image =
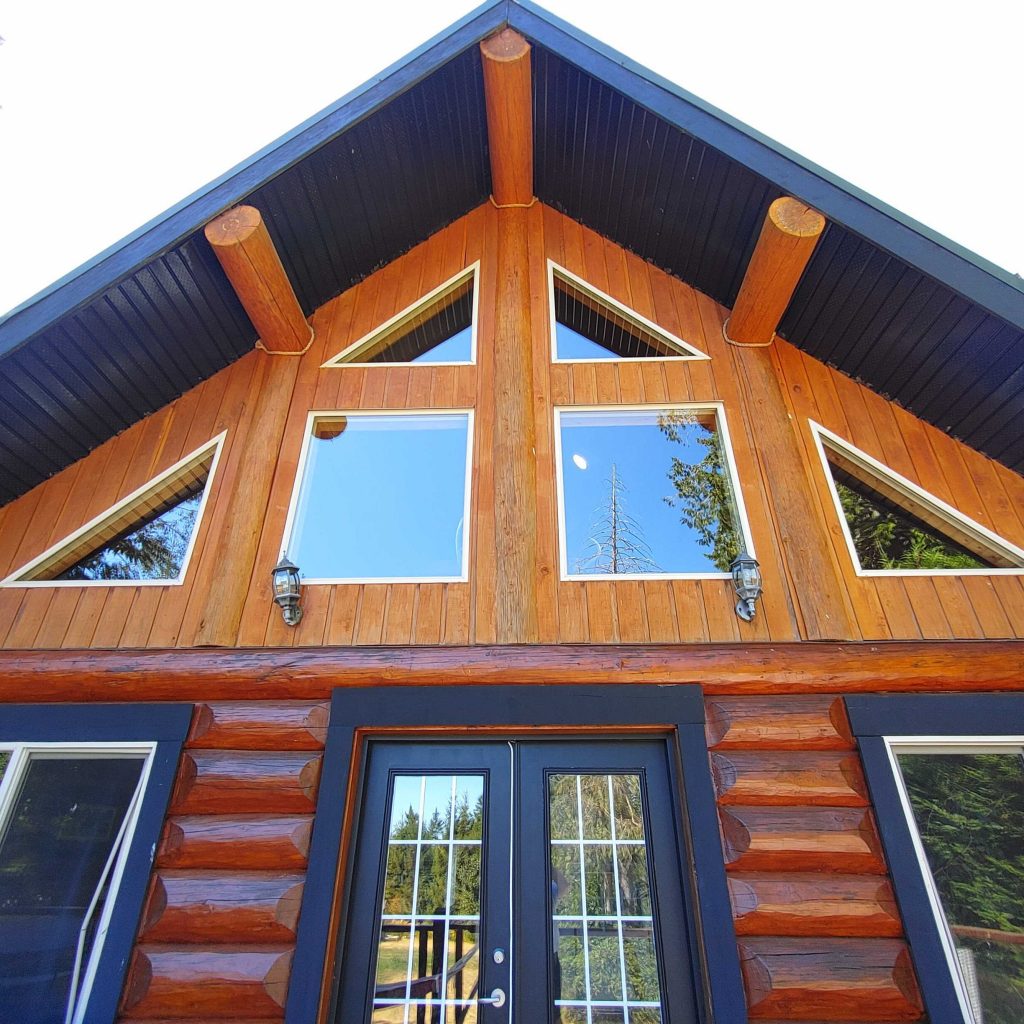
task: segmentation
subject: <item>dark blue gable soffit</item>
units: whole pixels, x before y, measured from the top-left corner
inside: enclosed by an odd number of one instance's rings
[[[488,198],[490,183],[478,41],[508,23],[534,44],[535,186],[539,198],[728,305],[732,304],[769,202],[790,193],[823,211],[830,223],[781,325],[780,334],[1016,470],[1024,472],[1019,425],[1024,415],[1024,289],[1020,280],[922,227],[530,4],[502,0],[485,5],[364,86],[0,320],[0,504],[17,496],[252,349],[256,334],[202,236],[203,224],[242,200],[260,207],[306,314]]]

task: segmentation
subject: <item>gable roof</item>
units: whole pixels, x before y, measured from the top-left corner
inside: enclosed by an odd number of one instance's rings
[[[201,233],[209,219],[244,200],[260,209],[306,314],[484,201],[491,192],[479,41],[508,24],[533,43],[535,191],[539,199],[688,282],[726,306],[732,305],[769,203],[782,194],[796,195],[830,220],[778,333],[1020,473],[1024,470],[1019,424],[1024,416],[1024,282],[888,207],[597,42],[525,0],[492,0],[369,82],[24,304],[0,320],[0,504],[20,494],[250,350],[256,334]]]

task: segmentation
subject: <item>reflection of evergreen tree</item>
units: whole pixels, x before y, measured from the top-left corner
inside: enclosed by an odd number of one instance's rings
[[[981,567],[984,563],[935,534],[915,524],[913,520],[879,504],[839,480],[835,481],[841,505],[862,569],[928,569]]]
[[[679,509],[682,523],[694,531],[699,545],[709,552],[708,558],[721,572],[729,572],[731,564],[741,549],[735,506],[724,468],[719,435],[715,430],[682,413],[671,412],[659,415],[659,427],[669,440],[684,445],[695,443],[705,449],[705,455],[698,462],[687,462],[673,455],[668,475],[676,496],[664,499],[670,506]]]
[[[608,483],[609,491],[606,503],[597,510],[597,518],[591,527],[588,544],[595,548],[591,554],[577,559],[575,573],[580,574],[604,574],[647,573],[660,571],[643,536],[642,528],[626,509],[626,488],[617,472],[617,466],[613,462]]]
[[[1020,757],[1001,754],[927,755],[901,756],[900,763],[915,812],[915,816],[950,927],[959,945],[973,951],[982,998],[985,1024],[1020,1024],[1024,1019],[1024,892],[1024,766]],[[965,926],[1003,932],[1002,941],[986,941],[958,934],[957,928]]]

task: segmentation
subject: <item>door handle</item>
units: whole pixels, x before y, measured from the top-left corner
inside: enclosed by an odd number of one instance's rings
[[[500,988],[494,988],[488,998],[479,998],[477,1003],[494,1006],[496,1009],[504,1006],[506,999],[506,993]]]

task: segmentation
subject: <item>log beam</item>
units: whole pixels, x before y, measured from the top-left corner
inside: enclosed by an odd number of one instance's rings
[[[762,346],[770,343],[825,226],[825,217],[793,197],[782,197],[771,203],[725,330],[726,340],[734,344]]]
[[[497,206],[531,205],[533,199],[532,100],[530,46],[524,38],[512,29],[506,28],[480,43],[483,66],[493,200]]]
[[[1024,642],[1011,640],[914,642],[649,645],[536,645],[452,647],[389,647],[281,649],[21,650],[0,651],[0,702],[35,702],[187,700],[323,700],[338,686],[407,685],[610,683],[625,684],[700,683],[710,697],[726,694],[827,694],[865,692],[971,692],[1024,690]]]
[[[258,331],[261,347],[274,354],[299,354],[307,349],[312,340],[312,329],[304,317],[293,289],[259,211],[253,207],[242,205],[227,211],[206,225],[205,235],[251,321]]]

